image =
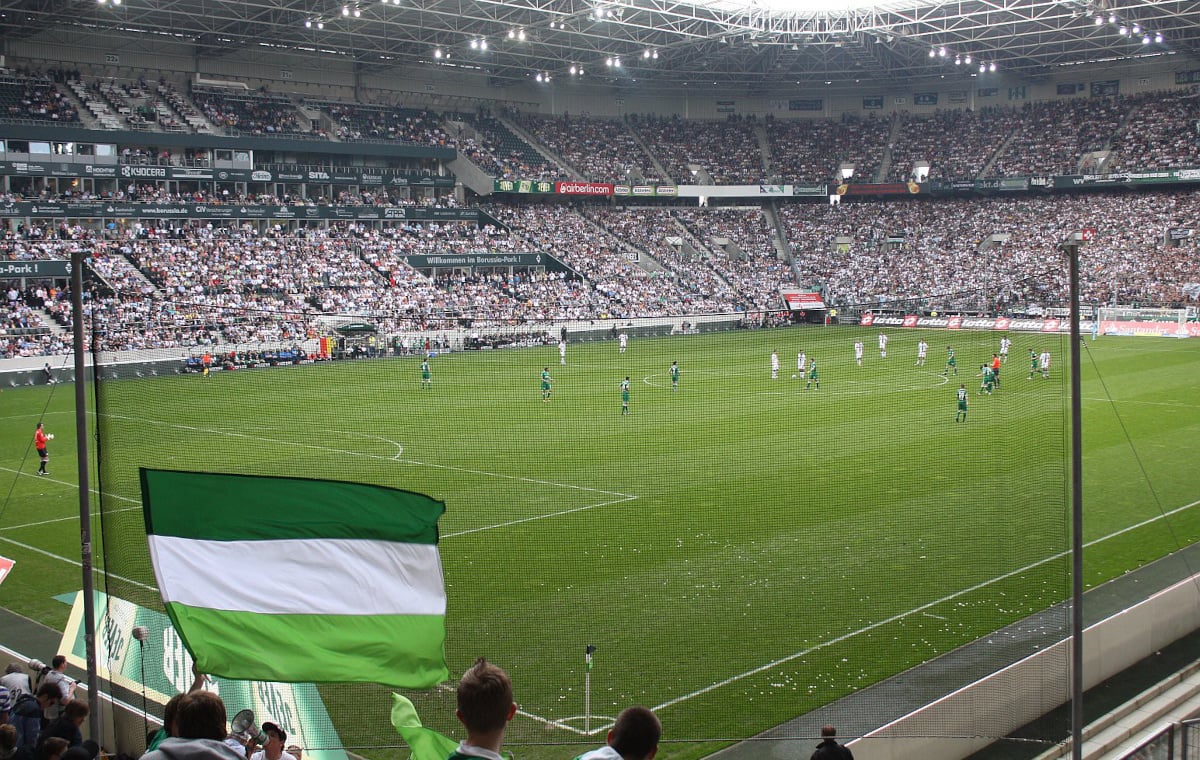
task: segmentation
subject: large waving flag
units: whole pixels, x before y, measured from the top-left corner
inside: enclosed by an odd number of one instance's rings
[[[201,672],[228,678],[288,682],[373,682],[407,688],[427,688],[449,678],[444,657],[446,595],[437,544],[437,523],[445,504],[420,494],[392,488],[334,481],[156,470],[140,469],[144,515],[152,563],[166,610]]]

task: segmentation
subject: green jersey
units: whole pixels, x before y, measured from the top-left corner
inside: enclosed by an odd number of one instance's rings
[[[964,411],[967,409],[968,399],[968,394],[966,388],[960,388],[957,392],[957,403],[959,411]]]
[[[810,380],[814,380],[818,379],[817,363],[814,359],[811,363],[809,372],[808,377]]]
[[[544,370],[541,374],[541,381],[542,389],[546,390],[550,389],[551,385],[551,377],[548,371]]]
[[[673,364],[670,369],[670,376],[673,383],[677,383],[679,378],[679,369],[677,365]]]
[[[431,376],[429,362],[426,360],[421,363],[421,371],[422,379],[428,380]]]
[[[621,389],[621,397],[624,402],[628,402],[630,395],[630,380],[625,380],[621,382],[620,391]]]

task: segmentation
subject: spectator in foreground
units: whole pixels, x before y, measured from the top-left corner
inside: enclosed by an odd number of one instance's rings
[[[262,731],[266,738],[262,748],[250,755],[250,760],[297,760],[294,756],[284,750],[287,734],[280,726],[273,722],[263,722]]]
[[[19,662],[12,662],[6,668],[4,676],[0,677],[0,685],[8,689],[13,700],[18,699],[22,693],[33,695],[33,688],[29,676]]]
[[[661,734],[661,723],[651,710],[641,706],[633,706],[625,709],[618,717],[613,727],[608,732],[605,746],[578,756],[575,760],[652,760],[656,755]]]
[[[834,726],[826,724],[821,730],[822,741],[811,756],[811,760],[854,760],[852,752],[846,747],[836,741],[836,730]]]
[[[511,680],[504,670],[481,657],[463,675],[457,688],[457,708],[456,715],[467,731],[467,739],[462,742],[448,760],[468,760],[482,757],[491,760],[499,760],[504,734],[508,723],[516,713],[517,706],[514,701]]]
[[[58,737],[66,740],[69,747],[77,747],[83,744],[83,739],[80,727],[89,714],[89,706],[85,701],[73,699],[67,703],[59,717],[49,723],[43,731],[41,741],[45,741],[53,737]]]
[[[33,760],[34,756],[31,750],[18,744],[18,734],[15,726],[8,724],[0,725],[0,760]]]
[[[219,696],[205,691],[193,691],[183,695],[177,706],[174,724],[177,735],[164,739],[157,749],[142,756],[142,760],[245,760],[244,756],[239,755],[224,742],[227,732],[225,707]]]

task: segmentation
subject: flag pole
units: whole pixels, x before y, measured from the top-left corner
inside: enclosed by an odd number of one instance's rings
[[[593,655],[596,649],[594,645],[589,644],[586,648],[585,653],[585,722],[585,733],[590,733],[591,703],[590,695],[591,681],[591,672],[593,665]]]

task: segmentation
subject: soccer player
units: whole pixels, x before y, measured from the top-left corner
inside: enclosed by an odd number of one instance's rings
[[[780,365],[777,351],[773,350],[771,356],[771,379],[778,379]]]
[[[957,375],[957,362],[954,349],[950,346],[947,346],[947,356],[946,369],[941,374],[948,377],[951,370],[953,370],[954,375]]]
[[[797,363],[797,378],[804,381],[807,367],[807,358],[804,351],[800,351],[798,354]]]
[[[542,398],[543,402],[548,402],[550,399],[552,391],[552,379],[547,366],[543,370],[541,374],[541,384]]]
[[[630,414],[629,406],[630,394],[630,379],[627,375],[621,384],[622,416]]]
[[[628,340],[628,336],[625,332],[621,332],[618,337],[619,343],[619,353],[624,354],[626,351]]]
[[[560,366],[566,366],[566,358],[565,360],[567,346],[565,340],[560,340],[558,347],[559,352],[560,356]]]
[[[34,442],[35,448],[40,458],[40,463],[38,471],[38,475],[45,476],[49,474],[47,470],[48,458],[47,442],[54,436],[45,434],[42,422],[38,422],[35,429]]]
[[[924,339],[921,339],[918,344],[917,360],[914,366],[924,366],[927,357],[928,345]]]
[[[992,369],[989,364],[981,365],[980,372],[978,376],[982,378],[980,387],[978,393],[981,395],[985,393],[991,395],[993,390],[994,376]]]
[[[1034,349],[1030,349],[1029,355],[1030,363],[1030,371],[1027,380],[1032,380],[1034,375],[1038,370],[1039,357]]]
[[[1008,357],[1008,353],[1011,346],[1011,341],[1007,336],[1003,336],[1000,342],[1000,351],[999,355],[1002,362],[1006,362]]]
[[[432,385],[430,365],[427,357],[422,360],[420,367],[421,375],[420,387],[422,390],[427,389],[431,389]]]
[[[814,358],[810,363],[808,377],[805,386],[805,390],[808,390],[811,384],[815,383],[817,391],[819,388],[819,378],[817,366],[817,362]]]
[[[960,421],[964,422],[966,421],[968,406],[968,399],[969,395],[964,384],[960,384],[960,387],[957,392],[957,410],[955,419],[956,423]]]
[[[670,375],[673,391],[677,391],[679,382],[679,369],[677,360],[672,363],[670,370]]]
[[[202,357],[202,377],[206,378],[210,376],[210,371],[212,364],[212,356],[207,352],[205,352]]]
[[[886,359],[887,353],[887,345],[889,338],[886,334],[880,333],[878,337],[878,344],[881,358]]]
[[[855,358],[858,366],[862,366],[863,353],[864,349],[862,339],[855,341],[854,348]]]
[[[1049,351],[1043,350],[1039,357],[1039,370],[1043,379],[1049,379],[1050,373],[1051,355]]]

